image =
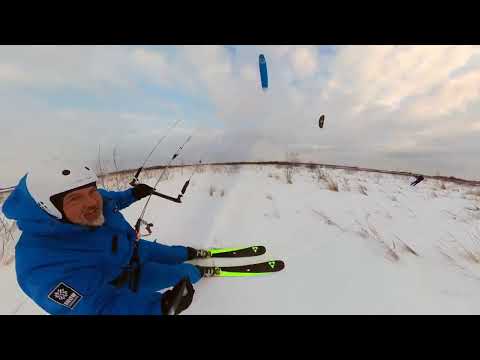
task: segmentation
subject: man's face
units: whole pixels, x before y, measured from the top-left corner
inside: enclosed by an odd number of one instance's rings
[[[63,198],[63,210],[68,220],[75,224],[90,226],[102,226],[104,222],[103,211],[103,200],[101,196],[97,191],[96,186],[92,185],[93,186],[70,192]]]

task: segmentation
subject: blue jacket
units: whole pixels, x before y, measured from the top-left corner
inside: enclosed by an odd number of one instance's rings
[[[22,234],[16,246],[16,269],[18,285],[33,301],[50,314],[161,314],[161,301],[162,295],[158,290],[171,286],[183,276],[189,276],[192,282],[199,281],[200,275],[193,265],[183,263],[187,258],[187,249],[182,246],[167,246],[140,239],[139,247],[142,269],[139,292],[134,293],[128,288],[128,284],[119,289],[109,283],[119,275],[130,260],[136,235],[134,230],[119,211],[136,201],[131,189],[121,192],[112,192],[101,189],[98,190],[103,199],[104,226],[94,229],[84,226],[61,222],[38,207],[28,191],[25,175],[5,202],[2,210],[8,218],[16,220]]]

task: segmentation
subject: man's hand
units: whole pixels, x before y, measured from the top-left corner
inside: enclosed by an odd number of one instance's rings
[[[162,303],[161,305],[163,315],[178,315],[189,307],[192,302],[195,291],[191,283],[188,278],[183,278],[180,282],[171,289],[162,294]]]
[[[145,184],[138,184],[133,187],[133,194],[136,199],[139,200],[145,197],[150,195],[154,190],[155,189]]]

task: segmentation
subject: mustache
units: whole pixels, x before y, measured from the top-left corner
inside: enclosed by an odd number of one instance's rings
[[[100,208],[90,208],[86,210],[85,210],[82,215],[85,217],[86,216],[92,216],[97,214],[98,216],[103,215],[103,210],[102,212]]]

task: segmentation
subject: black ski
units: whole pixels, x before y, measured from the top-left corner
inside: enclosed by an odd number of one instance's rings
[[[257,256],[262,255],[266,253],[266,248],[263,246],[249,246],[251,247],[239,248],[212,248],[207,250],[207,256],[205,257],[222,258],[246,257]]]
[[[203,277],[234,277],[257,276],[272,273],[278,272],[284,269],[285,263],[281,260],[274,260],[265,262],[247,265],[233,266],[216,266],[212,267],[204,266],[196,266],[201,270]]]

